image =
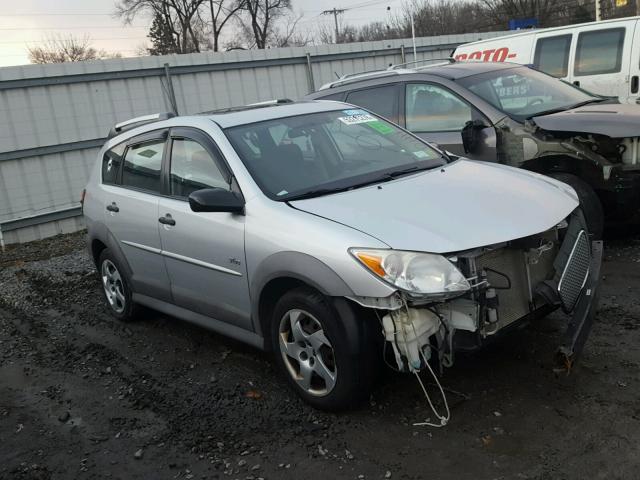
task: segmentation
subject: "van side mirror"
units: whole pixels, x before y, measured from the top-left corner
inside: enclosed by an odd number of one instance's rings
[[[488,127],[483,121],[479,119],[467,121],[461,132],[463,147],[465,153],[473,153],[477,148],[479,140],[479,132],[483,129]]]
[[[191,210],[195,212],[217,212],[244,213],[244,208],[245,204],[244,200],[240,195],[228,190],[220,188],[207,188],[192,192],[189,196],[188,199]]]

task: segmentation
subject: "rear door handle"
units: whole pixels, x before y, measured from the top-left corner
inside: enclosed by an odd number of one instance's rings
[[[175,226],[176,224],[175,220],[172,218],[170,214],[166,214],[165,216],[159,218],[159,222],[164,225]]]
[[[113,203],[109,205],[105,209],[111,212],[119,212],[119,208],[115,202],[111,202]]]
[[[637,75],[631,77],[631,93],[633,94],[637,94],[639,90],[639,76]]]

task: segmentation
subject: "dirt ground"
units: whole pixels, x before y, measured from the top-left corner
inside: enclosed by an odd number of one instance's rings
[[[640,477],[640,236],[614,240],[606,245],[600,313],[580,363],[569,377],[552,372],[552,355],[566,320],[560,313],[514,333],[476,355],[462,357],[442,378],[452,409],[452,420],[444,429],[412,426],[428,417],[430,411],[413,376],[388,373],[380,380],[369,403],[354,412],[338,415],[319,412],[303,404],[287,387],[268,355],[199,328],[156,313],[129,325],[113,321],[104,307],[98,277],[84,249],[83,235],[77,234],[16,247],[0,255],[0,479],[10,479],[195,478],[272,479],[636,479]]]

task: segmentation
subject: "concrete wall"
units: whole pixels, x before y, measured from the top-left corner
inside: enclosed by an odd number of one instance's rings
[[[167,70],[170,76],[179,113],[186,114],[277,98],[297,99],[343,74],[385,68],[390,65],[413,60],[411,40],[399,40],[290,48],[134,58],[60,64],[0,68],[0,220],[0,230],[4,243],[25,242],[82,228],[81,218],[77,218],[79,197],[100,146],[112,126],[117,122],[141,115],[172,110]],[[508,32],[486,33],[417,38],[417,60],[448,57],[457,44],[502,35]]]

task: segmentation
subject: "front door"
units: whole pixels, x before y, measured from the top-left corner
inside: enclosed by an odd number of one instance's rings
[[[619,97],[622,102],[627,101],[630,82],[629,76],[632,45],[636,20],[616,22],[610,26],[606,24],[595,26],[591,25],[576,28],[577,36],[573,58],[573,64],[570,70],[570,79],[573,83],[590,92],[601,95]]]
[[[444,87],[430,83],[410,83],[406,85],[405,98],[405,124],[407,129],[429,142],[437,143],[441,148],[454,154],[480,160],[496,161],[496,141],[495,130],[483,116],[474,108],[451,91]],[[480,120],[488,126],[477,132],[477,145],[473,152],[465,153],[462,138],[462,130],[468,121]]]
[[[165,300],[170,298],[169,280],[162,256],[158,223],[158,205],[161,188],[161,169],[165,147],[166,131],[146,135],[132,141],[125,150],[123,164],[113,183],[103,185],[104,192],[107,228],[117,241],[132,271],[132,284],[134,292]]]
[[[244,249],[245,216],[237,214],[218,212],[192,212],[188,202],[188,195],[193,191],[213,187],[230,189],[229,173],[219,151],[207,135],[195,129],[177,128],[171,131],[169,164],[166,185],[168,196],[160,199],[159,210],[160,233],[163,253],[169,275],[174,302],[179,306],[246,329],[252,329],[250,317],[251,309]]]

